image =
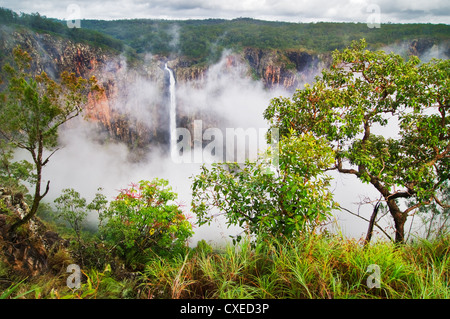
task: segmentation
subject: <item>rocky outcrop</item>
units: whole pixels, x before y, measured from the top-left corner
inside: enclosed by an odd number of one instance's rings
[[[225,62],[223,68],[225,69],[235,67],[240,63],[248,66],[248,76],[261,81],[267,89],[272,89],[277,87],[281,87],[293,91],[303,83],[311,79],[330,63],[331,57],[328,55],[321,55],[310,52],[298,50],[267,50],[252,48],[247,48],[239,53],[229,53],[224,56]],[[198,87],[206,80],[208,69],[208,65],[198,65],[193,61],[189,61],[178,58],[169,62],[169,66],[174,70],[177,81],[185,83],[190,82],[193,86]]]
[[[49,265],[49,259],[59,248],[67,246],[67,242],[60,237],[57,233],[47,230],[43,223],[37,218],[33,218],[30,222],[14,233],[9,231],[11,222],[27,213],[28,207],[24,200],[23,195],[19,193],[15,193],[7,189],[0,187],[0,262],[7,265],[16,275],[25,276],[33,276],[50,270]]]
[[[0,29],[0,44],[1,48],[6,54],[4,60],[9,62],[8,55],[15,46],[19,45],[32,56],[32,70],[38,73],[44,71],[51,76],[55,78],[63,71],[72,72],[79,76],[85,76],[93,73],[99,70],[105,63],[113,58],[113,54],[97,47],[93,47],[87,44],[73,42],[55,35],[37,33],[25,30],[16,30],[1,26]]]
[[[3,54],[0,58],[0,63],[10,62],[12,49],[19,45],[30,54],[33,60],[32,65],[33,72],[38,73],[44,71],[56,80],[60,73],[65,71],[74,73],[85,78],[95,75],[101,88],[103,88],[103,93],[95,98],[89,95],[89,102],[85,108],[85,117],[95,124],[113,140],[122,141],[134,149],[140,149],[148,147],[152,144],[164,144],[167,133],[161,127],[166,121],[166,115],[156,111],[162,108],[163,96],[152,99],[148,98],[145,93],[146,87],[155,86],[162,92],[164,88],[164,72],[157,57],[143,61],[135,61],[134,65],[130,67],[126,58],[116,53],[84,43],[79,43],[53,35],[37,33],[25,30],[16,30],[9,27],[0,26],[0,47]],[[135,110],[142,110],[146,111],[137,114]],[[143,117],[143,113],[149,116]]]
[[[444,59],[448,59],[450,55],[450,41],[446,40],[447,41],[442,41],[438,44],[432,39],[423,38],[421,39],[416,39],[411,42],[408,46],[408,55],[414,55],[418,56],[421,60],[426,62],[432,58]]]
[[[11,57],[9,53],[18,43],[33,56],[33,69],[37,72],[44,71],[55,78],[63,71],[74,72],[77,76],[88,77],[95,75],[104,92],[95,98],[91,96],[85,110],[85,117],[97,125],[98,129],[111,140],[124,142],[132,149],[144,152],[154,146],[167,147],[169,136],[167,128],[169,122],[167,89],[168,85],[168,74],[163,70],[168,58],[149,55],[139,60],[134,60],[132,67],[126,58],[117,53],[84,43],[78,43],[56,35],[42,34],[23,29],[18,30],[11,27],[0,26],[0,63],[10,62]],[[304,83],[311,82],[320,71],[331,64],[331,54],[319,54],[305,50],[285,50],[246,48],[239,52],[228,53],[220,66],[223,73],[241,66],[245,67],[246,76],[262,82],[266,90],[281,87],[290,91],[303,87]],[[187,83],[193,87],[198,88],[205,84],[211,66],[180,57],[168,61],[169,67],[173,70],[178,83]],[[431,52],[430,57],[435,56],[434,50],[449,51],[448,43],[438,49],[432,40],[422,39],[403,43],[409,54],[421,55]],[[178,123],[189,123],[192,118],[198,118],[199,114],[180,104]],[[209,115],[202,114],[202,119]],[[210,118],[212,124],[215,118]]]
[[[175,77],[178,82],[193,82],[191,83],[197,82],[201,83],[205,80],[207,69],[206,65],[205,67],[198,66],[185,66],[174,63],[172,63],[172,67],[175,71]]]
[[[261,78],[266,88],[273,88],[280,86],[292,91],[300,87],[300,85],[310,80],[329,64],[331,58],[327,55],[320,55],[309,52],[298,50],[289,50],[285,51],[256,49],[252,48],[248,48],[244,50],[244,56],[257,78]]]

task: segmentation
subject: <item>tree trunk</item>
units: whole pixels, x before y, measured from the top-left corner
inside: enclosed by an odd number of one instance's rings
[[[23,218],[18,220],[12,225],[10,231],[14,231],[19,227],[30,221],[31,219],[36,213],[38,209],[40,201],[44,197],[40,195],[41,189],[41,169],[38,169],[37,180],[35,187],[34,199],[33,200],[32,206],[30,210]],[[47,186],[47,190],[49,186],[49,184],[48,183]]]
[[[36,165],[37,179],[36,181],[33,202],[32,206],[29,212],[23,218],[18,220],[11,226],[10,231],[14,232],[17,228],[26,223],[30,221],[32,217],[36,214],[41,200],[45,197],[49,190],[50,181],[47,182],[45,193],[41,195],[42,167],[43,169],[43,148],[42,139],[40,139],[38,147],[38,153],[37,158],[33,152],[33,158]]]
[[[371,238],[372,238],[373,230],[375,223],[377,214],[379,209],[380,203],[379,201],[375,206],[370,220],[368,230],[365,241],[364,246],[365,247],[367,247],[370,242]]]
[[[394,217],[395,226],[396,230],[395,235],[395,243],[402,244],[404,243],[405,237],[404,227],[406,220],[403,216],[399,216],[401,217]]]
[[[404,243],[405,235],[404,228],[406,220],[406,216],[403,213],[399,208],[394,200],[387,200],[387,204],[389,208],[389,210],[394,220],[395,228],[395,243],[399,244],[403,244]]]
[[[403,214],[389,190],[383,186],[377,178],[371,177],[370,183],[380,192],[386,201],[391,215],[393,217],[395,226],[395,237],[394,242],[398,244],[403,244],[405,236],[404,231],[404,227],[406,220],[407,214]]]

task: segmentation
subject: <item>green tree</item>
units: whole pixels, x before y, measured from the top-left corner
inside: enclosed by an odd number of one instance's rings
[[[78,253],[81,259],[81,261],[84,265],[85,249],[83,245],[82,235],[83,227],[85,226],[87,217],[90,211],[96,211],[99,215],[100,224],[99,225],[99,229],[102,225],[102,221],[104,217],[104,213],[107,208],[107,203],[106,196],[100,193],[103,188],[99,188],[93,200],[88,205],[85,198],[81,197],[80,193],[71,188],[69,189],[63,189],[61,195],[53,201],[56,205],[57,212],[55,217],[66,222],[74,232],[77,245]]]
[[[98,187],[98,192],[96,193],[94,198],[91,203],[89,203],[87,207],[89,210],[96,211],[98,215],[99,219],[99,228],[101,227],[105,217],[104,215],[107,209],[107,207],[108,201],[105,195],[100,192],[104,189]]]
[[[104,213],[105,223],[100,230],[108,241],[112,243],[123,257],[130,258],[137,256],[144,258],[151,252],[159,254],[171,255],[180,252],[185,247],[187,239],[193,234],[191,225],[177,204],[171,202],[175,200],[177,196],[168,185],[168,181],[161,179],[155,179],[151,181],[142,181],[122,190],[115,200],[111,202],[108,210]]]
[[[9,189],[14,193],[20,193],[25,195],[29,192],[23,182],[28,182],[33,183],[34,175],[32,174],[33,166],[32,164],[25,160],[17,162],[13,162],[14,156],[14,149],[7,143],[3,140],[0,139],[0,185]]]
[[[281,135],[287,135],[292,130],[301,133],[310,133],[327,141],[328,145],[333,148],[335,155],[334,164],[327,169],[356,176],[360,181],[373,185],[381,194],[395,223],[395,241],[401,243],[405,238],[404,226],[409,213],[417,208],[434,202],[443,204],[437,197],[444,181],[450,177],[450,125],[449,106],[450,78],[450,60],[436,60],[423,64],[414,55],[407,61],[395,53],[387,54],[381,51],[372,52],[367,50],[365,40],[360,40],[341,52],[335,51],[330,69],[324,70],[321,78],[317,78],[315,83],[295,92],[292,98],[274,98],[265,112],[265,118],[269,120],[272,127],[278,128]],[[391,136],[385,127],[398,121],[398,136]],[[403,199],[409,199],[411,204],[404,208],[398,202]]]
[[[443,238],[449,233],[450,229],[450,182],[448,179],[442,188],[441,188],[439,196],[440,200],[444,204],[440,205],[435,202],[427,206],[421,206],[419,209],[419,215],[427,229],[426,228],[425,235],[426,239],[439,238]]]
[[[228,225],[238,225],[245,228],[253,235],[264,237],[290,238],[302,232],[313,231],[319,222],[323,221],[331,211],[333,206],[332,196],[328,189],[329,183],[329,178],[323,174],[323,169],[329,166],[333,159],[333,155],[330,148],[321,140],[316,138],[310,134],[303,134],[299,135],[294,132],[279,143],[278,167],[272,172],[267,158],[261,156],[254,162],[247,161],[243,166],[237,163],[214,163],[210,169],[203,165],[201,173],[194,178],[192,189],[193,193],[192,210],[197,216],[200,225],[211,222],[213,218],[219,214],[226,214]],[[276,156],[273,149],[267,154]],[[238,235],[237,242],[242,238]]]
[[[82,241],[81,237],[83,225],[88,215],[87,210],[86,199],[82,197],[78,192],[73,189],[64,189],[60,197],[56,198],[54,201],[56,205],[57,211],[57,215],[56,217],[61,219],[68,223],[74,232],[76,237],[79,252],[81,260],[83,260],[82,247]]]
[[[62,73],[60,84],[53,80],[44,72],[34,75],[27,73],[31,66],[31,56],[19,46],[13,50],[15,66],[13,67],[7,64],[3,69],[6,82],[0,94],[0,135],[11,147],[25,150],[30,154],[33,161],[35,178],[33,200],[30,210],[25,216],[14,223],[11,228],[11,231],[30,220],[37,212],[39,204],[49,191],[49,180],[43,192],[42,190],[42,169],[49,161],[52,155],[58,150],[57,146],[58,128],[63,124],[80,114],[82,107],[87,101],[88,93],[99,90],[94,76],[89,81],[66,72]],[[50,150],[51,154],[46,154],[46,150]]]

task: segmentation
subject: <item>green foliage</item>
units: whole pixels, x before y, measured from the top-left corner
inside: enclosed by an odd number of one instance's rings
[[[58,213],[56,217],[61,219],[68,223],[75,233],[77,238],[81,238],[81,234],[82,226],[88,214],[86,208],[86,199],[82,198],[78,192],[73,189],[65,189],[62,191],[62,195],[55,199],[56,206]]]
[[[125,48],[123,42],[98,31],[93,30],[89,30],[85,28],[68,28],[66,21],[60,21],[42,16],[38,13],[27,14],[23,13],[18,14],[6,8],[0,8],[0,20],[2,24],[13,25],[19,25],[24,26],[36,31],[49,33],[67,38],[76,42],[83,42],[88,43],[115,51],[121,51]]]
[[[49,219],[54,223],[62,220],[65,224],[61,231],[63,234],[68,224],[70,231],[70,237],[75,236],[75,250],[71,253],[76,253],[76,259],[84,266],[88,266],[96,268],[103,267],[111,260],[110,255],[106,250],[105,245],[100,241],[104,238],[99,238],[99,233],[93,233],[92,229],[89,229],[86,220],[89,212],[96,212],[99,214],[100,228],[102,225],[104,211],[107,209],[107,203],[106,196],[98,192],[93,200],[88,205],[85,198],[81,197],[79,193],[73,189],[64,189],[59,197],[55,199],[56,209],[56,213],[47,213]]]
[[[18,193],[27,194],[28,190],[24,184],[24,182],[28,182],[33,183],[35,177],[33,173],[33,165],[29,162],[25,160],[15,162],[13,161],[14,155],[14,151],[12,147],[7,143],[3,140],[0,140],[0,185],[10,190],[14,193]]]
[[[68,29],[66,22],[48,18],[37,13],[31,14],[18,14],[8,9],[0,8],[0,22],[10,25],[21,25],[35,30],[65,37],[78,42],[87,42],[97,46],[123,52],[130,56],[148,52],[164,56],[175,55],[185,57],[193,63],[212,63],[219,59],[223,50],[228,49],[240,51],[246,48],[254,48],[266,50],[308,50],[320,53],[331,52],[336,49],[343,49],[355,40],[365,38],[373,49],[401,42],[425,39],[430,43],[437,44],[444,40],[448,39],[449,25],[415,24],[383,24],[382,28],[369,29],[365,23],[324,23],[294,23],[266,21],[244,18],[229,20],[219,19],[189,20],[183,21],[169,20],[132,19],[111,21],[91,20],[81,20],[81,28]]]
[[[133,48],[139,53],[151,52],[155,54],[167,55],[174,54],[183,56],[197,63],[212,61],[220,57],[221,53],[224,48],[239,50],[246,48],[255,48],[267,50],[309,50],[321,53],[330,52],[336,49],[342,49],[351,44],[351,41],[366,38],[372,48],[378,48],[405,40],[413,40],[425,38],[434,43],[438,43],[444,39],[448,39],[449,26],[445,25],[417,24],[384,24],[382,28],[369,29],[365,23],[294,23],[263,21],[245,18],[231,20],[215,19],[179,21],[138,19],[109,21],[89,20],[82,20],[83,28],[100,31],[122,41]]]
[[[144,295],[155,298],[227,299],[231,298],[260,299],[356,299],[382,299],[449,298],[448,284],[449,268],[448,239],[398,247],[390,243],[378,242],[364,248],[359,242],[336,236],[317,235],[293,238],[293,240],[281,242],[274,238],[266,238],[253,248],[248,240],[244,240],[237,246],[228,245],[225,249],[210,254],[194,253],[189,258],[163,259],[152,259],[142,273],[142,287]],[[378,265],[380,269],[380,288],[370,288],[367,283],[370,275],[369,265]]]
[[[104,189],[98,187],[98,192],[96,193],[94,198],[91,203],[87,204],[87,209],[98,212],[97,213],[99,218],[99,227],[101,227],[104,219],[104,214],[107,208],[108,201],[105,195],[104,195],[100,192]]]
[[[13,51],[14,59],[14,67],[7,64],[3,67],[3,72],[5,83],[0,94],[0,135],[4,141],[0,145],[2,149],[1,165],[2,171],[1,176],[11,180],[11,176],[23,178],[28,181],[32,176],[34,185],[33,203],[29,212],[24,218],[13,225],[13,229],[27,222],[36,214],[40,201],[45,197],[49,190],[48,182],[45,191],[41,192],[42,169],[49,162],[50,158],[57,149],[58,128],[71,119],[78,116],[87,100],[88,93],[99,91],[95,77],[88,80],[76,77],[74,73],[62,72],[60,83],[55,82],[44,72],[37,74],[28,73],[32,59],[29,54],[18,45]],[[11,149],[21,148],[28,152],[33,161],[33,173],[30,164],[26,162],[11,164]],[[44,155],[45,150],[53,151],[49,156]]]
[[[418,213],[424,224],[427,229],[425,229],[424,238],[428,239],[445,237],[450,231],[450,181],[448,180],[443,183],[443,186],[439,192],[437,198],[440,198],[442,206],[435,202],[429,205],[420,207]]]
[[[106,222],[100,229],[107,241],[115,245],[122,257],[144,259],[152,253],[163,255],[173,255],[184,251],[187,239],[193,234],[191,225],[177,205],[172,203],[177,196],[168,185],[168,181],[161,179],[155,179],[151,181],[142,181],[137,184],[133,184],[130,188],[122,190],[115,200],[111,202],[109,208],[104,214]]]
[[[56,208],[58,213],[57,212],[56,218],[61,219],[68,224],[75,234],[77,250],[78,255],[82,265],[86,264],[84,263],[84,248],[82,242],[82,228],[88,214],[86,208],[86,200],[80,196],[80,194],[73,189],[64,189],[61,196],[55,199]]]
[[[193,194],[192,211],[197,214],[199,225],[209,223],[218,212],[226,215],[228,225],[238,225],[245,228],[253,235],[291,238],[304,231],[312,231],[327,215],[331,211],[333,204],[331,193],[326,189],[329,185],[329,178],[323,175],[323,168],[329,166],[333,157],[330,149],[321,141],[308,134],[300,135],[293,134],[280,142],[279,163],[279,168],[277,172],[271,172],[266,159],[260,158],[254,162],[247,161],[242,167],[236,163],[214,163],[210,170],[204,165],[200,174],[195,177],[192,187]],[[242,237],[238,236],[238,242]]]
[[[297,90],[292,99],[282,98],[274,98],[265,112],[265,118],[269,120],[273,128],[279,129],[281,135],[289,135],[293,131],[300,133],[311,133],[326,140],[335,153],[335,163],[329,167],[342,173],[355,175],[363,182],[372,184],[383,196],[396,223],[396,241],[404,241],[404,223],[409,212],[415,208],[432,202],[443,182],[450,174],[450,125],[450,117],[447,111],[449,103],[450,61],[434,60],[428,63],[421,64],[417,57],[412,57],[407,61],[395,53],[387,54],[381,51],[373,52],[366,50],[366,42],[363,40],[340,52],[336,51],[333,55],[333,63],[312,86],[307,86],[302,90]],[[384,127],[396,119],[399,121],[399,138],[394,138],[387,134],[389,130],[383,130],[379,133],[374,133],[375,128]],[[396,201],[400,198],[414,198],[414,205],[401,212]]]
[[[129,293],[126,281],[122,282],[116,281],[112,276],[112,270],[110,265],[107,265],[103,271],[93,270],[86,272],[83,271],[83,274],[86,279],[79,289],[73,290],[72,294],[66,294],[59,297],[62,299],[93,299],[126,298],[129,294]]]
[[[5,299],[19,299],[26,296],[27,295],[35,290],[36,289],[33,289],[15,296],[13,297],[11,297],[21,286],[26,279],[25,279],[15,284],[13,284],[0,294],[0,300]]]
[[[203,239],[199,241],[198,240],[195,250],[197,253],[204,254],[209,254],[213,252],[213,248]]]
[[[100,269],[82,269],[82,283],[80,289],[72,290],[66,287],[66,276],[39,276],[11,285],[0,293],[1,298],[50,298],[54,299],[135,298],[162,298],[221,299],[225,298],[288,299],[308,298],[313,299],[381,299],[449,299],[450,260],[448,236],[432,241],[419,241],[399,247],[390,243],[380,241],[365,247],[360,242],[333,235],[316,234],[311,236],[298,236],[288,241],[281,242],[274,238],[265,238],[252,245],[248,238],[235,245],[231,245],[207,254],[200,250],[194,250],[185,256],[179,255],[169,258],[153,255],[146,261],[145,268],[132,279],[123,277],[108,264]],[[373,274],[368,269],[368,265],[378,265],[380,270],[380,288],[371,288],[368,285],[369,276]]]

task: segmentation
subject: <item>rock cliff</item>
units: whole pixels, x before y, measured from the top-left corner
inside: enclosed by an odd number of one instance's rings
[[[64,70],[86,78],[95,75],[104,91],[102,95],[96,99],[89,97],[89,102],[85,110],[85,117],[97,126],[99,133],[106,133],[106,139],[125,142],[132,149],[145,154],[146,149],[156,146],[166,148],[170,138],[167,127],[169,122],[168,106],[168,74],[163,70],[167,57],[148,55],[130,63],[122,54],[84,43],[75,42],[56,35],[43,34],[24,29],[16,29],[6,26],[0,26],[0,63],[10,62],[12,49],[19,44],[33,56],[33,69],[38,72],[44,71],[56,78]],[[248,77],[261,82],[267,90],[282,87],[290,91],[303,87],[304,83],[312,81],[317,74],[331,63],[331,54],[319,54],[304,50],[285,50],[246,48],[238,53],[226,53],[223,71],[238,65],[243,65]],[[173,69],[178,83],[185,83],[198,88],[205,84],[210,66],[204,64],[200,65],[179,56],[168,61],[169,67]],[[420,55],[434,50],[433,42],[421,39],[404,44],[408,54]],[[198,118],[199,114],[180,104],[178,123],[186,127],[192,118]],[[204,115],[200,117],[214,126],[216,119],[212,115]]]
[[[329,63],[330,59],[330,55],[320,55],[309,52],[297,50],[280,51],[278,50],[266,50],[247,48],[243,53],[246,60],[257,77],[262,79],[266,87],[270,89],[279,86],[281,86],[291,91],[295,90],[308,81],[312,80],[315,75],[319,74],[322,68],[326,67]]]
[[[104,90],[103,94],[95,99],[90,96],[85,111],[85,117],[96,124],[99,130],[107,133],[110,139],[125,142],[132,148],[137,149],[145,148],[151,144],[164,144],[167,138],[167,131],[161,127],[167,121],[165,113],[155,111],[163,107],[161,98],[148,99],[145,94],[146,85],[164,90],[164,72],[156,59],[135,62],[131,67],[125,58],[117,53],[109,51],[84,43],[77,43],[58,36],[33,32],[26,30],[17,30],[4,26],[0,26],[0,48],[4,53],[0,58],[0,63],[10,62],[12,49],[19,45],[30,54],[33,59],[32,68],[34,72],[39,73],[43,71],[57,79],[59,74],[64,71],[72,72],[85,78],[95,75],[100,85]],[[147,116],[143,118],[142,108]]]
[[[262,81],[266,89],[272,89],[278,87],[282,87],[292,92],[311,79],[331,63],[331,54],[316,54],[312,52],[297,50],[280,51],[280,50],[267,50],[252,48],[246,48],[242,52],[225,54],[226,63],[226,67],[231,67],[236,65],[236,63],[242,63],[248,67],[249,71],[249,76],[256,80]],[[176,77],[178,82],[197,82],[200,84],[204,81],[208,70],[208,66],[199,66],[179,58],[169,64],[172,68],[176,70]]]
[[[12,221],[19,217],[22,217],[29,209],[25,202],[22,194],[13,192],[0,186],[0,263],[3,268],[11,269],[16,275],[31,276],[45,272],[54,270],[59,271],[62,265],[56,265],[53,257],[57,251],[66,247],[68,243],[64,240],[56,233],[47,229],[43,223],[37,218],[33,218],[27,225],[22,226],[20,230],[13,233],[9,232],[9,227]]]

